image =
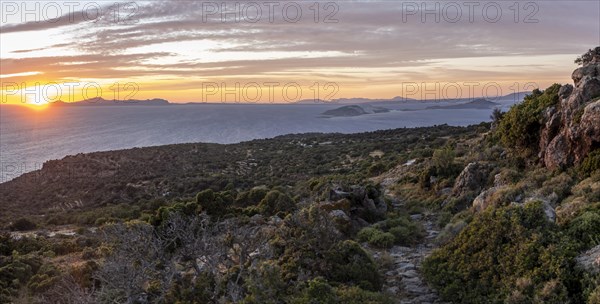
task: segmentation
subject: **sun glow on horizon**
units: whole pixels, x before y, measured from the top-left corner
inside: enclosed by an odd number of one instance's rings
[[[514,22],[512,4],[501,5],[506,14],[497,22],[488,22],[479,15],[472,21],[464,17],[457,22],[425,22],[416,14],[402,16],[403,5],[397,3],[364,1],[333,2],[338,9],[333,13],[322,3],[320,15],[313,15],[315,6],[307,2],[300,5],[305,14],[296,22],[289,22],[280,8],[256,21],[245,18],[224,19],[222,14],[204,15],[201,6],[168,1],[141,1],[133,24],[127,19],[115,19],[107,2],[95,16],[82,15],[85,1],[59,3],[41,1],[39,7],[58,7],[65,10],[75,3],[75,15],[53,22],[44,21],[45,10],[38,10],[39,14],[29,13],[35,6],[23,4],[2,22],[0,57],[0,91],[2,104],[31,105],[39,109],[55,101],[73,102],[99,97],[109,100],[146,99],[162,98],[172,103],[217,102],[288,103],[292,100],[355,98],[387,99],[399,96],[418,99],[424,94],[406,93],[405,85],[417,85],[430,98],[444,99],[448,84],[462,88],[464,97],[485,97],[484,86],[500,87],[503,95],[519,91],[527,91],[532,85],[543,89],[554,83],[571,83],[567,76],[574,69],[573,60],[588,48],[597,45],[597,2],[573,1],[567,6],[552,1],[540,2],[539,23]],[[577,13],[578,18],[557,23],[547,22],[558,17]],[[473,83],[479,84],[471,96],[469,90]],[[555,35],[563,37],[557,43]],[[274,98],[270,86],[275,88]]]

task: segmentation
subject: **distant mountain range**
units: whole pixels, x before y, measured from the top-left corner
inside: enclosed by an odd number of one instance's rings
[[[140,100],[133,99],[123,100],[109,100],[98,97],[89,99],[83,100],[76,102],[65,102],[61,100],[56,101],[51,103],[52,106],[127,106],[162,105],[170,105],[169,101],[162,99],[156,98],[152,99]]]
[[[470,102],[469,98],[455,99],[434,99],[420,100],[399,96],[388,99],[374,99],[358,97],[356,98],[340,98],[329,101],[318,99],[307,99],[296,102],[293,104],[334,104],[347,105],[368,104],[382,106],[393,104],[397,104],[415,102],[421,102],[436,103],[440,102],[455,103],[457,105],[437,106],[432,106],[431,109],[448,108],[482,108],[498,106],[499,104],[482,98],[476,99]],[[154,106],[161,105],[175,105],[167,100],[158,98],[141,100],[137,99],[119,100],[111,100],[100,97],[96,97],[75,102],[65,102],[60,100],[50,103],[54,106],[137,106],[150,105]],[[519,102],[523,100],[526,95],[530,94],[530,92],[519,92],[503,96],[493,98],[494,101],[503,102]],[[204,104],[191,102],[185,104]],[[489,103],[482,103],[484,99]]]
[[[296,102],[296,104],[318,104],[322,103],[333,104],[354,104],[375,103],[398,102],[416,101],[416,99],[406,98],[401,96],[397,96],[389,99],[374,99],[358,97],[354,98],[343,98],[333,99],[329,101],[324,100],[320,99],[307,99]]]
[[[383,105],[392,103],[396,104],[400,103],[417,102],[427,102],[434,103],[443,102],[466,103],[474,99],[468,98],[446,99],[429,99],[421,100],[399,96],[388,99],[374,99],[358,97],[356,98],[343,98],[333,99],[329,101],[318,99],[317,100],[311,99],[300,100],[295,104],[341,104],[345,105],[368,104],[379,104]],[[531,92],[519,92],[501,96],[490,98],[494,101],[503,102],[513,101],[511,102],[519,102],[523,100],[525,96],[531,94]],[[483,100],[485,98],[477,98],[479,99]]]
[[[439,106],[432,106],[425,108],[428,109],[490,109],[501,106],[501,104],[493,102],[490,101],[486,99],[480,98],[481,99],[476,99],[470,102],[464,103],[447,105]]]

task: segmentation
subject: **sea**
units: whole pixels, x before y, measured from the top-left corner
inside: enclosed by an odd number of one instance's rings
[[[273,137],[286,134],[315,132],[328,133],[353,133],[386,129],[429,126],[445,124],[456,126],[465,126],[490,120],[491,109],[425,109],[432,104],[420,102],[408,102],[397,105],[385,105],[391,112],[348,117],[323,117],[322,112],[343,106],[339,104],[194,104],[156,106],[145,105],[125,106],[78,106],[48,107],[42,110],[19,106],[0,105],[0,182],[5,182],[27,172],[40,169],[46,161],[80,153],[172,144],[201,142],[226,144]],[[509,103],[503,103],[501,107],[510,107]]]

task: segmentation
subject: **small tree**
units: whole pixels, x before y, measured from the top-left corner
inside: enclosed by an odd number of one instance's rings
[[[279,212],[288,212],[292,210],[295,206],[293,199],[287,195],[277,190],[272,190],[263,198],[259,204],[260,212],[267,215],[273,215]]]
[[[212,192],[214,191],[210,189],[208,189],[198,193],[196,197],[196,202],[199,207],[201,212],[205,212],[212,216],[221,216],[226,214],[229,210],[230,205],[233,201],[233,197],[222,192],[218,193]]]
[[[500,123],[500,122],[504,116],[505,113],[500,109],[502,108],[494,108],[494,109],[491,115],[490,114],[490,118],[492,121],[492,128],[495,129]]]
[[[596,62],[600,61],[600,46],[599,46],[593,49],[590,49],[585,53],[577,58],[575,61],[576,64],[581,65],[586,65],[591,62]]]
[[[442,175],[449,175],[453,172],[454,164],[455,153],[450,145],[443,148],[435,150],[433,154],[432,161],[433,166],[437,169],[437,174]]]

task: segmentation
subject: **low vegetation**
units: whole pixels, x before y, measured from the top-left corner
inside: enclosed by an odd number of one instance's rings
[[[554,170],[543,167],[537,158],[545,109],[558,105],[559,84],[542,91],[537,90],[506,113],[493,112],[494,122],[467,127],[438,126],[427,128],[387,130],[360,134],[299,134],[229,145],[189,144],[87,154],[47,163],[42,170],[0,185],[5,223],[0,239],[0,303],[397,303],[386,287],[390,252],[397,246],[414,247],[436,236],[426,232],[422,218],[426,213],[440,232],[434,242],[439,246],[419,267],[428,284],[436,289],[443,301],[459,303],[600,303],[600,274],[582,266],[577,257],[600,245],[600,150],[595,149],[578,165]],[[71,179],[59,173],[69,164],[97,179]],[[373,252],[383,253],[376,260]]]

